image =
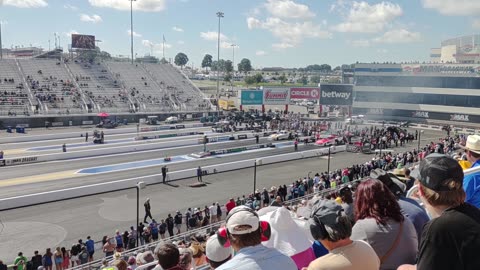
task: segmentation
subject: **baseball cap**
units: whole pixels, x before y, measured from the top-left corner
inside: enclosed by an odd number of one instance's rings
[[[386,186],[387,186],[392,193],[398,196],[398,195],[402,195],[404,193],[406,189],[406,185],[393,175],[388,173],[381,169],[376,169],[372,171],[371,170],[370,176],[371,178],[379,180]]]
[[[329,200],[320,199],[314,203],[311,214],[311,218],[315,217],[319,220],[325,225],[331,227],[338,223],[338,218],[346,214],[342,214],[344,211],[343,207],[334,201]]]
[[[247,234],[258,230],[259,226],[259,218],[257,214],[247,206],[238,206],[233,208],[227,222],[226,227],[230,233],[234,235],[238,235]],[[243,226],[250,226],[250,229],[239,228]]]
[[[447,191],[456,190],[462,188],[464,175],[462,168],[456,160],[443,154],[433,153],[424,158],[420,163],[418,170],[414,170],[413,175],[420,181],[423,186],[435,191]]]
[[[227,258],[231,256],[232,252],[231,248],[230,247],[226,248],[219,243],[217,235],[213,235],[207,240],[206,247],[206,257],[207,257],[209,261],[218,262],[222,262],[226,260]]]

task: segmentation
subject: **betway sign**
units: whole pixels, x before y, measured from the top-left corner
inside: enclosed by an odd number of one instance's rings
[[[283,89],[264,89],[264,104],[269,105],[284,105],[289,104],[290,100],[290,89],[286,89],[282,88]]]
[[[320,89],[318,88],[291,88],[290,91],[290,98],[293,99],[300,99],[315,100],[319,100],[320,96],[319,91],[320,93]]]
[[[332,105],[351,106],[353,102],[352,96],[353,90],[353,85],[337,84],[321,84],[321,91],[320,104],[325,105]]]

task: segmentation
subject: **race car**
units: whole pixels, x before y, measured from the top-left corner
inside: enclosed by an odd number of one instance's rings
[[[316,146],[324,147],[329,146],[336,145],[338,141],[337,136],[334,135],[330,135],[329,137],[318,139],[315,143]]]
[[[279,141],[280,140],[288,140],[291,136],[290,132],[282,131],[281,132],[273,134],[269,136],[269,140]]]

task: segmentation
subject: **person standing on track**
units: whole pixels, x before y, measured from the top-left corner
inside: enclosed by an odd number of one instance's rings
[[[202,174],[203,174],[202,170],[200,166],[198,166],[197,171],[197,178],[198,182],[203,182],[202,179]]]
[[[85,142],[88,142],[88,135],[89,137],[88,132],[86,132],[85,137]]]
[[[161,170],[162,172],[163,183],[165,184],[166,182],[167,172],[168,170],[166,166],[163,166]]]
[[[147,198],[144,204],[145,212],[144,223],[147,223],[147,217],[150,217],[148,218],[153,219],[152,215],[151,214],[151,209],[150,200],[151,199]]]

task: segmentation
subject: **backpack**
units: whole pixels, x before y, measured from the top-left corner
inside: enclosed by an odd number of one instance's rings
[[[175,219],[175,224],[182,224],[182,217],[180,215],[176,215],[174,219]]]
[[[189,226],[192,227],[196,227],[197,223],[197,219],[195,217],[191,217],[189,220]]]
[[[78,245],[74,245],[71,247],[70,254],[73,256],[77,256],[80,250],[79,251]]]

